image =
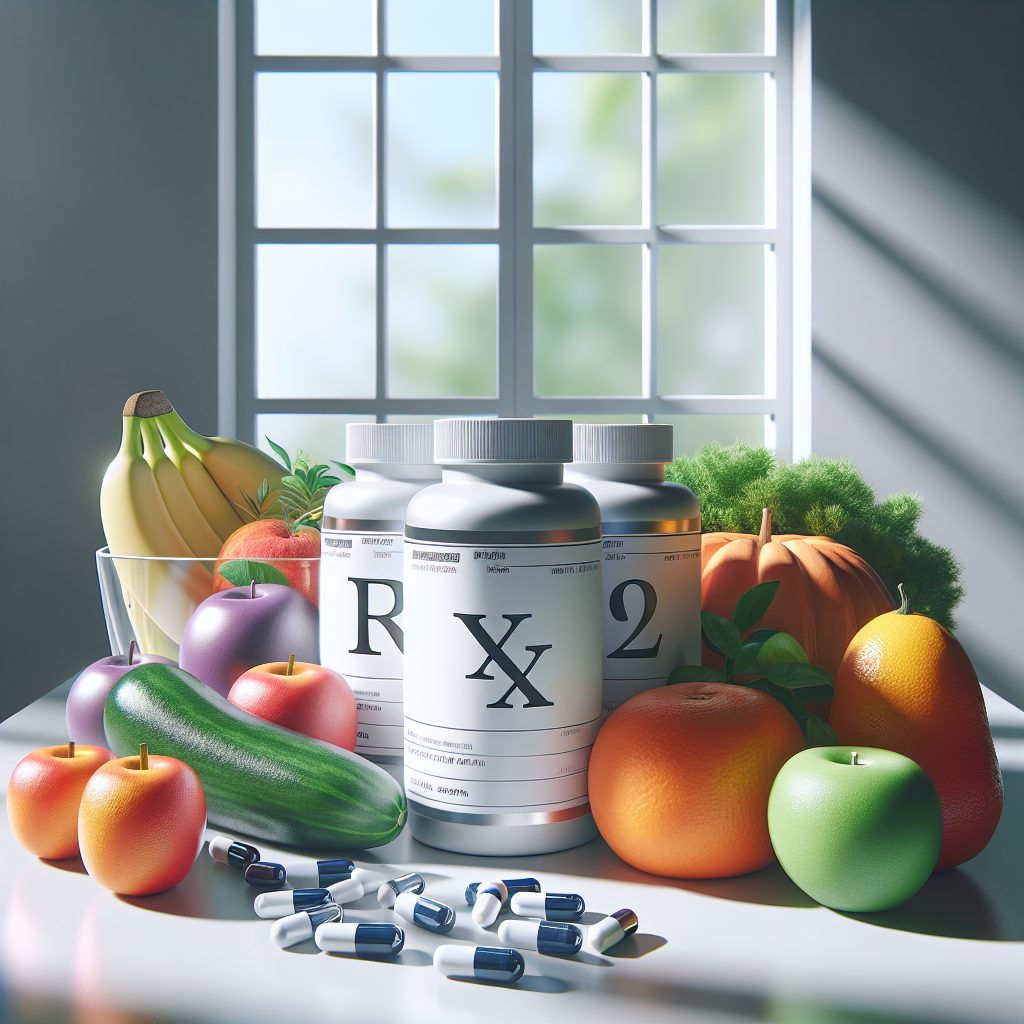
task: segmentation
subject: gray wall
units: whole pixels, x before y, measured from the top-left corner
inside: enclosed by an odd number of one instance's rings
[[[986,685],[1024,706],[1024,676],[1017,638],[1024,623],[1024,464],[1020,456],[1024,421],[1024,4],[1009,0],[814,0],[814,310],[813,440],[815,451],[825,456],[851,456],[881,495],[909,489],[924,497],[923,533],[953,550],[963,565],[967,597],[956,614],[959,635]]]
[[[216,197],[216,2],[209,0],[0,0],[0,344],[2,348],[2,437],[5,456],[3,554],[3,673],[0,679],[0,720],[108,651],[92,554],[103,542],[98,512],[99,481],[120,440],[122,403],[135,391],[161,387],[193,426],[211,434],[216,428]]]

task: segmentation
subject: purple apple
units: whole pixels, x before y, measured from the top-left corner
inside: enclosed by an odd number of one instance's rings
[[[300,591],[284,584],[255,584],[221,591],[205,599],[196,609],[185,626],[179,653],[180,667],[226,697],[236,679],[250,668],[272,662],[287,661],[291,654],[300,662],[319,663],[319,609]]]
[[[137,653],[134,639],[127,655],[115,655],[96,661],[81,671],[72,684],[66,703],[66,722],[69,739],[80,745],[91,745],[106,748],[108,744],[103,727],[103,716],[105,700],[113,686],[130,667],[148,663],[175,665],[174,661],[158,655]]]

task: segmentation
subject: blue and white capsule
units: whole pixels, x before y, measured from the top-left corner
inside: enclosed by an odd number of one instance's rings
[[[398,955],[404,946],[405,936],[402,927],[389,923],[324,923],[315,930],[315,941],[319,948],[326,952],[348,953],[364,959],[387,959]]]
[[[445,944],[436,949],[433,960],[435,968],[444,975],[451,978],[466,978],[479,981],[511,985],[519,981],[525,972],[525,963],[521,954],[515,949],[507,948]]]
[[[456,922],[456,914],[452,908],[436,900],[410,892],[397,895],[393,910],[404,919],[423,928],[439,934],[448,934],[453,928]]]
[[[280,889],[286,884],[287,873],[284,865],[273,862],[258,861],[248,865],[244,871],[244,880],[257,889]]]
[[[517,879],[503,879],[502,881],[506,888],[509,898],[519,892],[541,892],[541,884],[536,878],[519,878]],[[465,894],[466,903],[471,906],[475,904],[479,887],[485,883],[473,882],[466,887]]]
[[[366,893],[366,888],[375,878],[374,874],[364,869],[354,868],[351,877],[333,883],[327,887],[333,899],[340,904],[352,902],[361,898]]]
[[[314,937],[316,930],[325,923],[340,921],[342,917],[342,909],[334,903],[329,903],[313,909],[297,913],[275,920],[271,928],[271,939],[279,948],[287,948]]]
[[[582,897],[577,894],[563,893],[518,893],[511,899],[511,911],[518,916],[540,918],[551,921],[570,921],[579,920],[585,912],[585,903]]]
[[[311,888],[307,889],[280,890],[262,893],[255,898],[254,909],[257,916],[264,919],[278,919],[319,907],[325,904],[335,902],[327,888]]]
[[[610,915],[588,929],[587,943],[595,952],[600,953],[614,946],[637,931],[638,927],[638,920],[635,912],[629,909],[622,909]]]
[[[579,928],[569,923],[511,919],[503,922],[498,930],[499,941],[513,946],[550,954],[571,956],[579,952],[583,943],[583,935]]]
[[[208,847],[210,855],[215,861],[226,864],[232,867],[244,869],[250,864],[259,861],[261,857],[259,850],[251,845],[222,836],[218,836],[211,840]]]
[[[352,860],[343,858],[334,860],[293,862],[286,865],[286,880],[288,885],[294,888],[327,887],[351,877],[356,866]]]
[[[496,919],[508,895],[505,884],[499,880],[480,883],[477,890],[476,898],[472,911],[472,917],[475,922],[482,927],[489,927]]]
[[[396,897],[401,893],[408,892],[419,894],[425,890],[425,882],[422,876],[414,872],[410,872],[380,884],[377,894],[379,903],[382,908],[390,909],[394,906]]]

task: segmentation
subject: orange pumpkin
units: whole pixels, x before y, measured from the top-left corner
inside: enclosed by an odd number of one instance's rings
[[[892,611],[894,604],[885,585],[868,563],[850,548],[825,536],[771,535],[771,513],[765,509],[760,534],[710,533],[702,537],[701,608],[730,619],[740,594],[761,582],[779,580],[780,587],[766,614],[754,628],[772,628],[788,632],[801,644],[810,662],[836,675],[851,638],[876,615]],[[724,668],[722,658],[703,647],[703,665]]]

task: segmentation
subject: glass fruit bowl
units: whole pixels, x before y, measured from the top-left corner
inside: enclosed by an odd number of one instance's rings
[[[229,588],[233,585],[217,573],[218,559],[129,556],[112,555],[106,546],[96,551],[96,563],[105,621],[112,654],[126,654],[133,639],[141,653],[162,655],[177,661],[185,624],[198,605],[215,591]],[[247,559],[270,565],[284,573],[293,585],[317,604],[319,595],[319,559],[261,558]]]

